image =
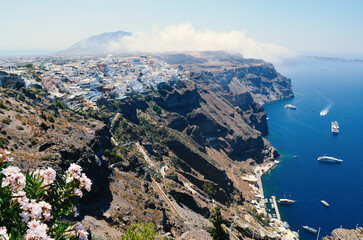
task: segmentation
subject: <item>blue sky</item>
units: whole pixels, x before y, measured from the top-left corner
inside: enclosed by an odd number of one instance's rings
[[[232,0],[228,1],[180,0],[139,0],[127,1],[105,0],[64,0],[60,1],[40,0],[1,0],[0,27],[0,51],[30,51],[61,50],[86,37],[104,32],[123,30],[133,32],[149,32],[156,26],[160,29],[164,29],[171,24],[177,24],[190,23],[196,31],[211,31],[220,33],[234,31],[244,31],[247,37],[263,43],[281,46],[299,54],[312,54],[340,56],[363,56],[363,1],[359,0],[341,1],[313,1],[307,0],[303,1],[287,0],[283,1],[263,0]]]

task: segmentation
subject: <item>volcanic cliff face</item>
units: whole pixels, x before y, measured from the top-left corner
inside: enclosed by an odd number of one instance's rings
[[[227,211],[226,205],[238,204],[234,211],[246,212],[245,199],[251,199],[249,186],[239,178],[250,171],[252,165],[275,159],[279,155],[264,137],[268,132],[265,112],[260,103],[292,96],[290,81],[277,73],[271,65],[258,60],[246,60],[240,57],[217,52],[218,53],[201,53],[197,56],[181,54],[161,56],[163,59],[175,64],[189,77],[189,81],[182,81],[159,85],[157,91],[132,96],[124,100],[103,99],[98,102],[100,112],[93,115],[102,120],[109,126],[116,145],[112,150],[113,154],[107,156],[113,170],[111,185],[113,200],[110,207],[102,216],[111,225],[122,231],[132,222],[145,221],[153,221],[160,231],[169,232],[176,237],[185,232],[201,229],[208,230],[210,226],[207,219],[215,203],[221,207],[226,224],[234,217]]]
[[[5,147],[14,151],[19,164],[25,168],[42,165],[66,169],[71,162],[79,163],[93,182],[92,192],[84,198],[80,219],[92,232],[97,239],[117,239],[134,222],[153,222],[159,232],[181,239],[195,233],[195,239],[210,239],[207,232],[213,226],[208,219],[214,206],[220,206],[224,221],[227,226],[231,224],[236,213],[241,219],[235,224],[235,234],[262,239],[268,238],[263,231],[252,230],[238,222],[248,222],[260,230],[262,224],[255,220],[254,213],[247,202],[252,199],[249,185],[241,180],[241,176],[250,173],[254,164],[274,160],[279,154],[264,137],[268,132],[265,112],[261,104],[273,100],[293,96],[290,81],[277,73],[272,65],[258,60],[249,60],[222,52],[187,53],[158,56],[183,70],[189,80],[160,84],[157,89],[145,94],[135,94],[123,100],[104,98],[98,101],[98,111],[88,110],[84,119],[74,113],[37,96],[32,100],[24,94],[14,91],[1,95],[3,109],[0,113],[3,119],[1,125]]]

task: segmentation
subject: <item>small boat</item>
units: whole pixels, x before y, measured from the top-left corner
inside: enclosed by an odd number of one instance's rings
[[[270,203],[274,203],[273,202],[272,198],[269,199]]]
[[[284,222],[283,223],[285,228],[288,229],[290,228],[290,226],[286,221]]]
[[[323,162],[338,163],[342,162],[343,160],[337,158],[326,156],[320,156],[322,157],[318,157],[317,160]]]
[[[268,199],[266,197],[265,199],[265,203],[268,203]]]
[[[289,109],[291,109],[296,110],[297,108],[297,107],[291,104],[286,104],[284,107],[284,108]]]
[[[337,135],[340,131],[339,125],[337,121],[333,121],[332,123],[331,121],[331,131],[333,135]]]
[[[272,214],[273,218],[277,218],[276,214]]]
[[[317,232],[317,230],[308,226],[303,226],[304,229],[309,232],[316,234]]]
[[[300,232],[292,231],[293,234],[299,239],[300,238],[299,233]]]
[[[320,116],[325,116],[329,111],[329,109],[327,108],[325,109],[320,112]]]
[[[295,202],[295,200],[289,199],[282,199],[278,200],[279,205],[280,204],[284,204],[288,205],[296,203]]]
[[[324,200],[321,200],[321,203],[327,207],[331,206]]]
[[[272,203],[271,208],[274,209],[275,209],[275,207]]]
[[[296,156],[295,154],[294,158],[298,158],[297,154]]]

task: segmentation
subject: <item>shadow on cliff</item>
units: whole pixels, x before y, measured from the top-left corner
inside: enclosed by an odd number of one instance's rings
[[[109,149],[112,145],[110,141],[111,136],[108,127],[104,126],[101,128],[95,130],[95,139],[92,140],[88,146],[84,146],[80,149],[74,149],[70,151],[64,150],[60,150],[61,158],[61,162],[60,166],[65,170],[72,163],[76,163],[80,165],[85,173],[92,181],[92,187],[90,192],[84,192],[84,196],[80,201],[80,215],[78,218],[82,219],[85,215],[89,215],[97,217],[101,217],[104,212],[109,209],[110,206],[113,199],[112,193],[110,189],[110,183],[109,181],[111,173],[108,161],[102,159],[102,156],[105,149]]]

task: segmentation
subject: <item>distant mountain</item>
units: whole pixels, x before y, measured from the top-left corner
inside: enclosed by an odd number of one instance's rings
[[[118,42],[122,37],[127,36],[129,36],[133,33],[122,31],[119,31],[115,32],[109,32],[91,36],[74,44],[70,47],[68,49],[54,53],[57,55],[91,55],[106,54],[110,52],[109,47],[112,42]],[[119,50],[122,51],[122,49]]]

